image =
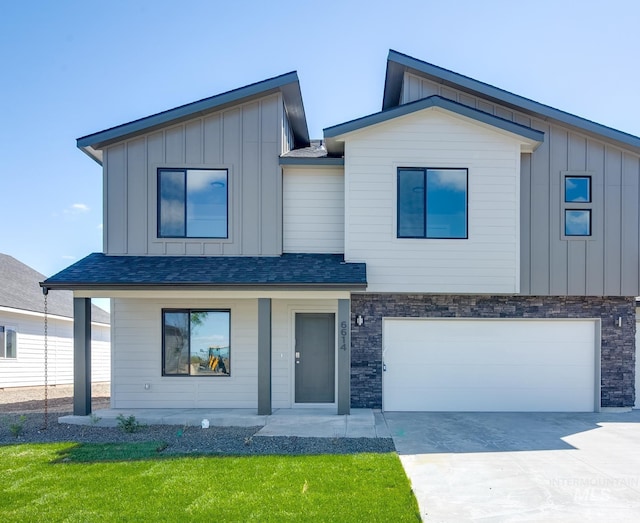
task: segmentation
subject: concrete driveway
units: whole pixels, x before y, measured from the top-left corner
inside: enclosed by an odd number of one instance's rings
[[[430,522],[501,521],[570,522],[640,522],[640,410],[626,413],[420,413],[388,412],[384,414],[397,450],[414,489],[424,521]]]

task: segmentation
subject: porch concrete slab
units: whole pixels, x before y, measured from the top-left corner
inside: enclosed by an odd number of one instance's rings
[[[403,465],[412,483],[424,521],[452,522],[463,521],[543,521],[548,522],[637,521],[640,513],[640,411],[620,413],[384,413]]]
[[[288,436],[338,438],[346,437],[353,438],[361,437],[376,438],[375,418],[371,409],[352,409],[350,415],[338,415],[325,409],[278,409],[269,416],[265,425],[256,435],[261,436]]]
[[[263,427],[255,435],[264,436],[286,436],[340,438],[390,438],[391,436],[381,412],[370,409],[352,409],[350,415],[338,415],[331,409],[277,409],[269,416],[258,415],[255,409],[105,409],[96,411],[93,416],[63,416],[58,419],[60,423],[91,425],[113,427],[118,425],[118,416],[134,416],[138,422],[148,425],[160,424],[167,425],[200,426],[203,419],[207,419],[211,426]]]

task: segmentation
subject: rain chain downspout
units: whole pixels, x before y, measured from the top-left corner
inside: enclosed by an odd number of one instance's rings
[[[48,429],[48,288],[43,286],[44,304],[44,429]]]

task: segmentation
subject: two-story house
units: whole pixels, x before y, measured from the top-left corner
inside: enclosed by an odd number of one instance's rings
[[[80,138],[77,145],[104,168],[104,252],[92,254],[42,283],[45,289],[73,289],[76,303],[76,358],[81,372],[76,375],[76,414],[88,414],[90,354],[86,349],[90,297],[112,298],[112,408],[250,408],[264,414],[275,408],[328,406],[346,414],[352,406],[392,410],[511,411],[590,411],[633,406],[635,398],[635,296],[640,295],[639,232],[640,139],[390,50],[381,112],[324,129],[324,141],[310,141],[297,74],[290,73]]]

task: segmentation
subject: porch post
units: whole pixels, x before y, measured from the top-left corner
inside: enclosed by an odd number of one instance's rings
[[[258,301],[258,415],[268,415],[272,414],[271,393],[271,357],[272,349],[271,298],[259,298]]]
[[[79,416],[85,416],[91,414],[91,300],[88,298],[74,298],[73,302],[74,312],[74,387],[73,414]]]
[[[338,415],[346,415],[350,414],[350,374],[351,350],[350,332],[351,328],[350,313],[350,300],[346,299],[338,299],[338,345],[339,345],[337,362],[338,374]]]

